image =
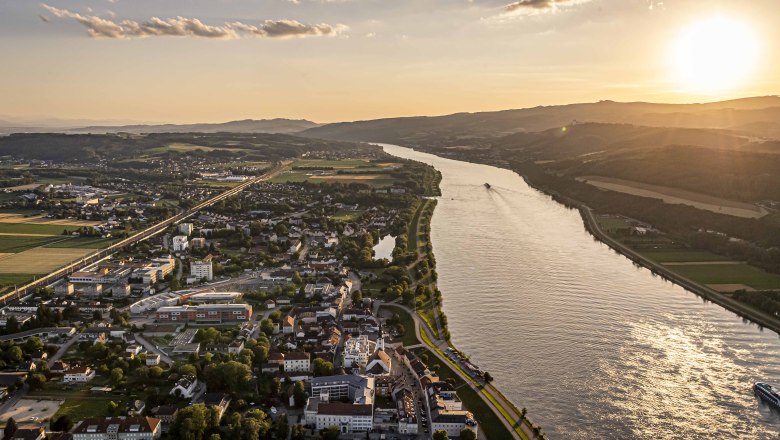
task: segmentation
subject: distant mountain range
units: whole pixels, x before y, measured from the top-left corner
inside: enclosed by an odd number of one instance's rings
[[[212,133],[223,132],[246,133],[262,133],[283,134],[299,132],[320,125],[311,121],[286,119],[276,118],[278,119],[251,120],[251,119],[221,123],[177,124],[162,124],[158,125],[150,124],[121,125],[57,126],[27,124],[23,124],[5,121],[0,121],[0,134],[8,134],[16,132],[56,132],[72,134],[100,134],[121,132],[138,134],[143,133],[184,133],[193,132]]]
[[[639,102],[626,103],[610,101],[552,106],[542,106],[524,109],[471,113],[459,113],[445,116],[425,117],[405,117],[327,124],[305,130],[301,134],[305,136],[328,139],[401,143],[412,144],[444,139],[451,141],[460,138],[465,142],[472,137],[499,137],[517,133],[541,131],[565,126],[575,122],[626,123],[646,126],[688,128],[712,128],[734,130],[746,135],[780,139],[780,96],[765,96],[702,104],[662,104]]]

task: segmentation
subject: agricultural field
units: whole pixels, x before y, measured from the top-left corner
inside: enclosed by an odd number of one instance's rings
[[[641,251],[642,255],[654,261],[662,263],[675,263],[698,262],[725,261],[729,258],[704,251],[677,249],[658,249],[660,250]]]
[[[62,235],[65,230],[69,232],[79,229],[81,226],[51,224],[6,223],[0,222],[0,234],[7,235],[20,235],[43,236]]]
[[[715,262],[711,263],[674,265],[669,268],[675,272],[694,281],[707,285],[716,290],[726,291],[742,289],[746,286],[754,290],[763,290],[780,289],[780,275],[769,273],[750,265],[742,263]]]
[[[292,168],[300,167],[315,168],[319,167],[326,168],[348,169],[361,168],[366,168],[368,167],[373,168],[377,166],[367,160],[359,159],[329,160],[308,159],[302,159],[296,160],[292,163]]]
[[[43,225],[74,226],[72,227],[95,226],[101,223],[87,220],[71,219],[63,219],[49,218],[38,215],[26,215],[18,213],[0,213],[0,223],[5,224],[20,224]]]
[[[55,245],[60,242],[64,242],[73,239],[66,236],[40,236],[18,235],[0,235],[0,254],[12,253],[19,253],[34,248],[46,245]]]
[[[620,179],[597,176],[583,176],[576,179],[601,189],[614,191],[637,196],[660,199],[669,204],[683,204],[717,213],[746,218],[760,218],[767,214],[767,210],[752,204],[730,200],[685,190]]]
[[[65,265],[86,255],[92,253],[93,249],[83,248],[56,248],[38,247],[14,254],[5,254],[0,257],[0,275],[5,274],[38,274],[47,273]]]
[[[104,249],[121,239],[117,238],[84,237],[71,237],[66,239],[45,245],[46,248],[60,248],[83,249],[97,250],[98,249]]]

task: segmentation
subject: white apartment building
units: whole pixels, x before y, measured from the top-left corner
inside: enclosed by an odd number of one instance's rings
[[[284,359],[284,372],[310,372],[310,354],[303,352],[290,352],[285,354]]]
[[[182,252],[187,250],[188,246],[188,237],[180,235],[178,236],[174,236],[172,240],[172,250],[175,252]]]
[[[205,279],[209,281],[213,280],[213,265],[211,261],[195,261],[191,262],[191,276],[200,279]]]
[[[182,223],[178,225],[178,231],[182,234],[189,236],[193,233],[194,227],[192,223]]]
[[[75,366],[65,371],[63,381],[70,383],[82,383],[91,381],[95,376],[95,371],[87,366]]]

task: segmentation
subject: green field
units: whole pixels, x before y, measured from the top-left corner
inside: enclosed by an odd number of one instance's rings
[[[96,237],[75,237],[44,246],[48,248],[68,248],[91,249],[104,249],[121,239],[117,238],[107,238],[107,239]]]
[[[603,229],[607,230],[611,230],[626,229],[631,227],[624,218],[609,217],[598,215],[596,218],[599,224]]]
[[[357,168],[376,167],[366,160],[356,159],[332,160],[306,159],[293,161],[292,167],[304,167],[313,168],[317,167],[330,168],[341,168],[345,169],[352,168]]]
[[[61,241],[68,241],[67,237],[63,236],[40,237],[34,236],[16,236],[2,235],[0,238],[0,253],[17,253],[37,247]]]
[[[390,305],[383,305],[379,309],[385,308],[390,311],[399,315],[400,324],[404,327],[404,335],[400,338],[404,346],[410,346],[420,344],[420,342],[417,338],[415,332],[415,324],[412,318],[404,309]]]
[[[30,282],[37,276],[42,276],[42,274],[34,275],[36,274],[8,274],[4,273],[0,275],[0,286],[9,286],[13,287],[14,285],[19,286],[26,284]]]
[[[79,226],[54,225],[50,224],[36,224],[14,223],[0,223],[0,233],[21,234],[38,234],[61,235],[64,230],[73,231],[79,229]]]
[[[700,265],[668,266],[668,268],[685,277],[703,284],[744,284],[752,287],[757,290],[780,289],[780,275],[768,273],[758,268],[745,264],[702,264]]]
[[[684,250],[679,250],[669,249],[671,250],[643,251],[641,253],[642,255],[656,262],[696,262],[719,261],[730,260],[726,257],[704,251]]]
[[[102,417],[109,416],[108,406],[112,399],[100,397],[94,397],[79,396],[66,398],[64,402],[54,417],[55,419],[63,415],[67,415],[73,420],[82,420],[89,417]],[[121,405],[123,405],[122,399],[114,399]]]
[[[343,221],[354,221],[361,217],[364,211],[361,210],[357,211],[341,210],[337,210],[334,214],[330,216],[332,218],[336,220]]]

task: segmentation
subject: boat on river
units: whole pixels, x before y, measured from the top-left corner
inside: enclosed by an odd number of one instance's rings
[[[780,393],[771,385],[766,383],[756,382],[753,387],[754,392],[764,401],[775,408],[780,410]]]

